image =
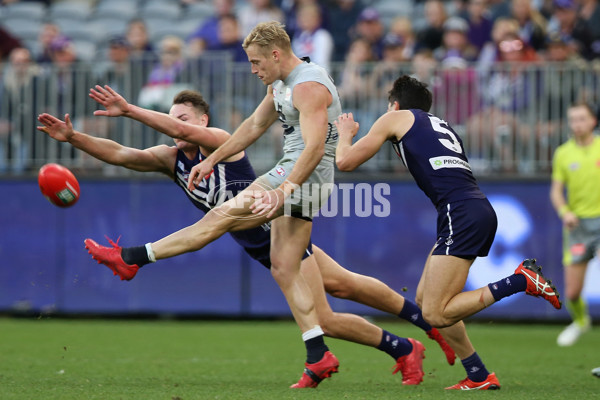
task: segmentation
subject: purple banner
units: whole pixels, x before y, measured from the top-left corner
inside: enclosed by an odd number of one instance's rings
[[[190,314],[233,316],[289,316],[290,312],[283,296],[267,269],[248,257],[228,235],[209,245],[203,250],[145,266],[131,282],[121,281],[108,269],[92,260],[82,242],[87,236],[107,245],[104,234],[126,247],[156,240],[196,221],[202,217],[176,186],[166,181],[102,181],[80,180],[82,197],[74,207],[67,209],[54,207],[44,199],[34,181],[2,181],[0,185],[5,205],[0,212],[1,235],[0,250],[0,309],[7,311],[48,311],[69,313]],[[383,191],[384,202],[367,199],[370,190],[354,190],[332,198],[338,204],[328,204],[325,214],[315,219],[312,240],[343,266],[353,271],[378,278],[412,300],[427,255],[434,243],[436,214],[433,206],[413,182],[389,182],[389,191]],[[561,259],[561,225],[548,200],[549,181],[521,183],[494,182],[481,185],[498,213],[499,225],[496,239],[489,256],[476,260],[465,289],[475,289],[510,274],[524,258],[535,257],[562,292],[563,286]],[[566,310],[557,311],[541,300],[517,294],[476,315],[482,318],[538,319],[567,319]],[[589,267],[584,295],[589,302],[592,315],[600,317],[600,287],[590,283],[600,281],[600,269],[596,259]],[[333,310],[369,315],[383,315],[377,311],[348,301],[330,298]],[[388,213],[382,218],[368,207],[387,206]],[[349,207],[349,216],[342,216],[344,207]]]

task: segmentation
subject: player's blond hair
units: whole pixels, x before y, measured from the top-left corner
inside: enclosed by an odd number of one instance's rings
[[[268,22],[262,22],[255,26],[245,39],[242,45],[245,50],[252,44],[259,46],[263,51],[272,49],[274,46],[285,52],[291,52],[291,44],[290,39],[284,28],[284,25],[276,21],[272,21]]]

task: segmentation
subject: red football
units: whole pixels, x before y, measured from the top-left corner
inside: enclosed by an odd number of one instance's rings
[[[55,163],[49,163],[40,168],[38,176],[38,181],[41,192],[51,203],[59,207],[69,207],[73,205],[78,201],[80,194],[80,189],[78,181],[72,172],[65,167]]]

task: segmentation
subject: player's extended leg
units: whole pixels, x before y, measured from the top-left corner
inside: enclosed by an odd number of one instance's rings
[[[301,261],[309,243],[312,226],[311,221],[293,217],[283,216],[273,220],[271,227],[271,272],[283,293],[302,334],[307,351],[306,368],[301,378],[292,388],[316,387],[323,379],[338,371],[339,362],[335,356],[330,352],[323,339],[324,333],[319,325],[313,294],[300,270]]]
[[[465,284],[469,269],[473,261],[448,255],[438,255],[432,254],[429,261],[430,266],[427,272],[423,277],[423,304],[422,308],[425,319],[433,326],[438,328],[450,326],[463,319],[476,313],[503,298],[519,292],[524,292],[530,295],[542,297],[547,300],[558,310],[561,306],[556,289],[551,282],[546,280],[541,273],[541,267],[537,266],[535,260],[525,260],[517,268],[514,274],[476,290],[461,292]]]
[[[211,210],[199,221],[151,244],[156,260],[167,258],[188,252],[197,251],[228,232],[248,229],[257,227],[282,214],[283,209],[273,217],[268,219],[262,215],[253,214],[250,205],[254,202],[253,194],[269,189],[259,178],[236,196],[218,207]]]
[[[122,248],[116,243],[110,241],[111,247],[103,246],[90,239],[84,239],[85,246],[94,259],[110,268],[115,275],[119,275],[121,279],[130,280],[135,276],[140,267],[151,262],[189,252],[199,250],[229,231],[249,229],[259,226],[280,215],[281,211],[268,220],[266,216],[253,214],[249,208],[253,201],[253,194],[268,187],[258,179],[232,199],[207,213],[201,220],[158,241],[141,246]]]
[[[583,262],[579,263],[572,263],[564,268],[565,289],[567,300],[567,308],[572,319],[574,321],[566,327],[560,334],[557,339],[558,346],[571,346],[577,341],[582,334],[590,330],[591,326],[591,320],[588,313],[585,301],[581,296],[585,280],[588,262]]]
[[[489,373],[479,356],[476,352],[467,334],[463,320],[452,325],[441,329],[439,331],[450,345],[456,351],[467,374],[467,378],[463,379],[458,384],[445,388],[447,389],[476,390],[488,390],[499,389],[500,385],[494,373]],[[425,277],[433,273],[432,270],[432,255],[430,251],[417,289],[416,303],[423,308],[423,298],[425,294]]]
[[[417,385],[422,381],[423,375],[422,362],[425,348],[421,343],[413,339],[403,338],[397,336],[378,327],[359,316],[347,313],[337,313],[332,311],[326,297],[320,271],[316,261],[316,257],[312,256],[302,260],[301,271],[313,294],[315,307],[320,325],[326,335],[373,347],[385,352],[391,356],[396,363],[393,373],[402,372],[402,384],[407,385]]]
[[[374,278],[349,271],[340,265],[321,249],[313,244],[313,249],[326,292],[335,297],[354,301],[385,312],[391,313],[412,323],[425,331],[431,339],[437,341],[444,352],[449,364],[453,366],[455,359],[455,354],[451,346],[447,344],[443,337],[423,319],[421,311],[415,304],[407,300],[401,295],[393,290],[383,282]]]

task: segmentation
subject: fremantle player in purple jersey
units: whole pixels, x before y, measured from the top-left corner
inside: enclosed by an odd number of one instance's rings
[[[437,327],[461,359],[467,373],[467,378],[448,388],[466,390],[499,389],[500,385],[494,373],[489,373],[475,351],[469,340],[462,320],[503,298],[519,292],[544,298],[559,310],[561,306],[556,289],[542,275],[534,260],[524,260],[516,269],[514,274],[476,290],[462,292],[470,269],[476,257],[487,256],[496,232],[497,218],[493,208],[479,188],[470,168],[461,139],[443,119],[429,113],[432,103],[432,96],[426,85],[408,76],[401,76],[394,83],[389,93],[388,110],[372,126],[366,136],[352,144],[352,140],[360,127],[351,114],[342,114],[335,123],[340,136],[336,154],[336,163],[340,170],[351,171],[372,157],[386,142],[390,142],[418,185],[430,199],[437,210],[437,239],[427,259],[417,290],[416,301],[422,308],[424,318],[433,326]]]
[[[91,97],[104,106],[105,110],[96,111],[96,115],[113,117],[128,116],[174,138],[175,146],[160,145],[142,150],[123,146],[111,140],[94,137],[74,130],[67,115],[64,122],[47,114],[40,115],[39,121],[45,126],[38,128],[56,140],[65,141],[103,161],[135,170],[160,172],[174,180],[196,207],[206,213],[243,189],[257,177],[243,151],[215,165],[213,172],[190,191],[188,185],[189,171],[229,137],[228,133],[217,128],[208,128],[209,106],[198,92],[184,91],[176,95],[169,115],[131,105],[121,96],[109,87],[98,86],[90,91]],[[380,310],[393,313],[423,329],[431,339],[438,341],[450,364],[454,364],[454,352],[445,342],[437,330],[425,323],[418,307],[395,292],[382,282],[370,277],[353,273],[343,268],[314,244],[312,250],[317,261],[326,291],[336,297],[353,300]],[[392,344],[403,342],[400,338],[373,325],[358,317],[347,314],[333,313],[325,298],[315,304],[321,325],[329,335],[373,346],[388,353],[396,360],[407,356],[398,355],[399,346]],[[267,225],[246,230],[230,232],[235,241],[242,246],[251,257],[270,269],[270,237]],[[403,368],[403,382],[416,385],[415,373],[420,379],[422,372],[420,368]],[[115,269],[116,273],[123,279],[132,279],[138,271],[138,267],[131,269]]]

